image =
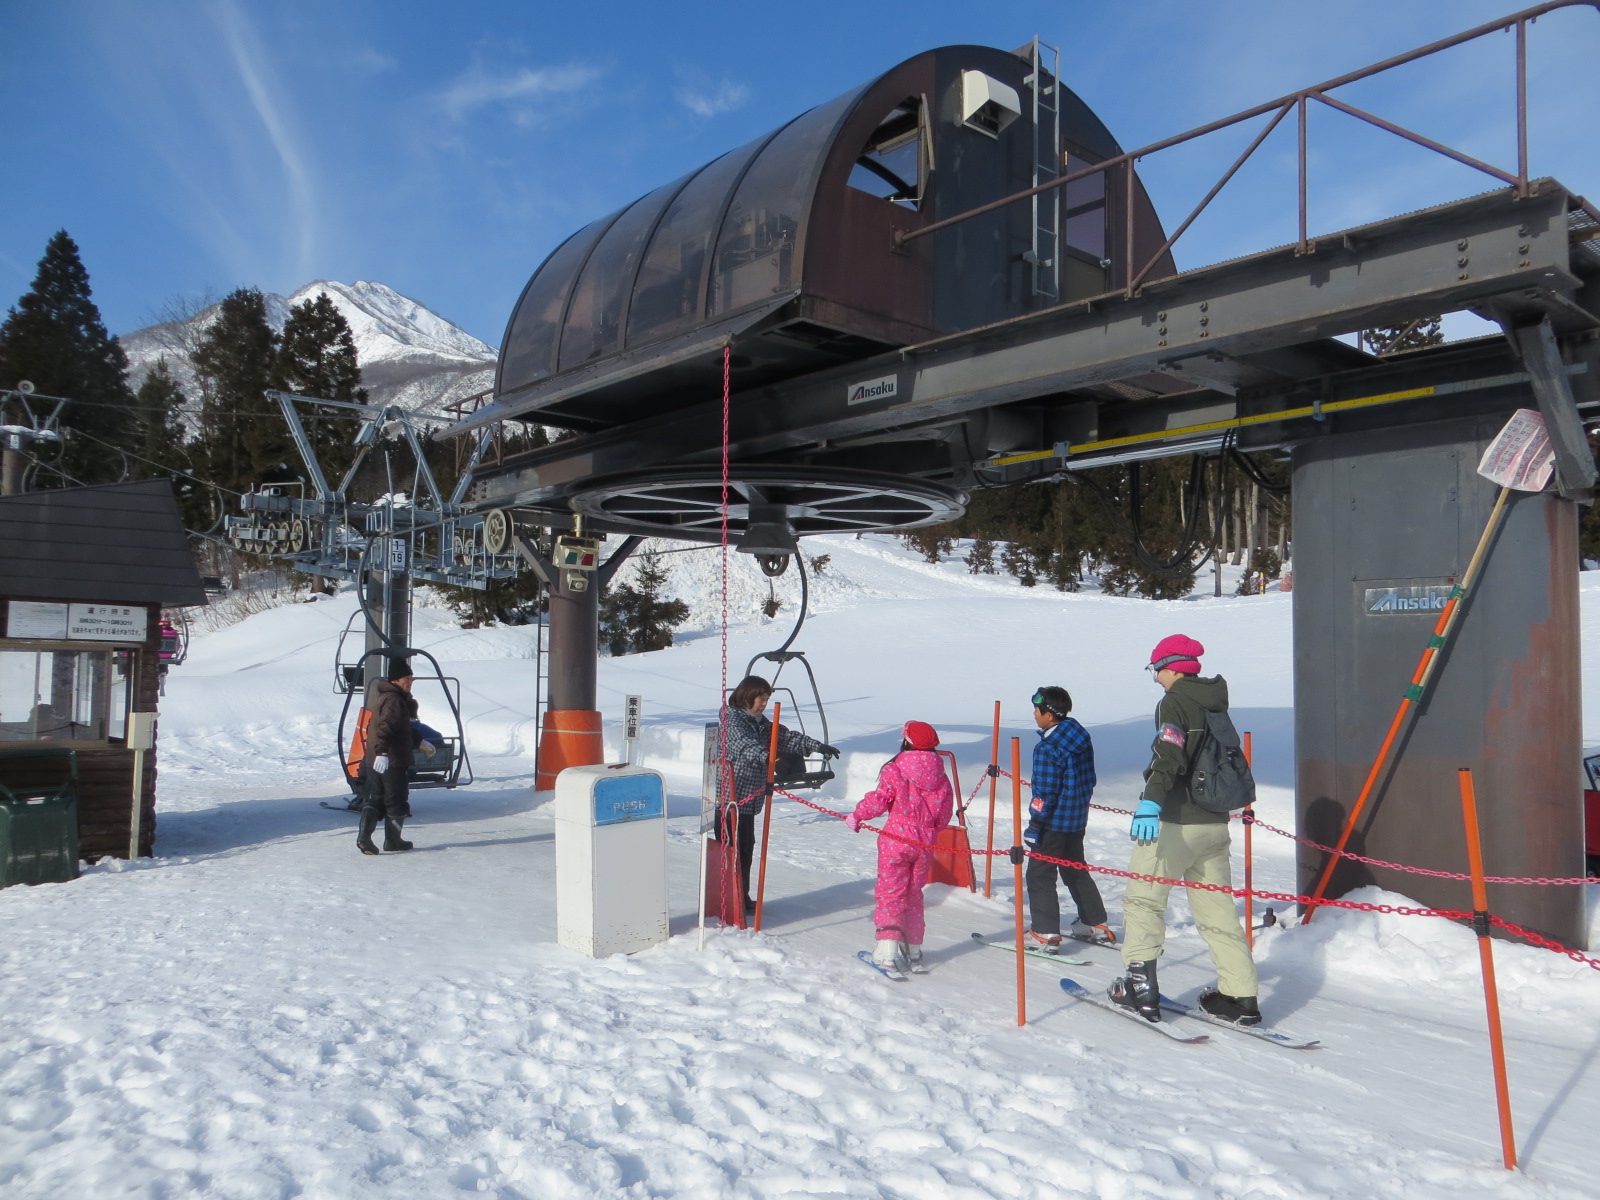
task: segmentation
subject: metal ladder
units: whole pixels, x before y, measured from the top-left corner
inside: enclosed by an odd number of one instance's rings
[[[1062,149],[1059,74],[1060,47],[1044,45],[1036,35],[1029,46],[1030,74],[1025,78],[1031,94],[1033,151],[1032,187],[1036,187],[1060,177],[1062,170]],[[1060,256],[1062,197],[1057,189],[1031,197],[1032,219],[1031,249],[1024,257],[1031,267],[1032,297],[1044,308],[1060,302]],[[1051,57],[1048,65],[1043,61],[1046,54]]]

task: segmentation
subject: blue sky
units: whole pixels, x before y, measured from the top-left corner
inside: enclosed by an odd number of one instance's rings
[[[113,333],[148,325],[167,302],[252,285],[284,294],[316,278],[383,281],[496,346],[516,296],[544,255],[575,228],[930,46],[970,41],[1014,48],[1037,34],[1063,48],[1063,77],[1131,148],[1510,12],[1510,0],[1124,0],[723,3],[363,0],[58,0],[0,3],[0,157],[7,181],[0,209],[0,307],[26,291],[47,238],[64,227],[79,241],[101,309]],[[1493,182],[1329,111],[1312,116],[1312,226],[1329,230],[1483,190]],[[1514,165],[1510,35],[1501,35],[1340,95],[1498,165]],[[1532,30],[1532,166],[1599,198],[1600,14],[1578,8],[1546,17]],[[1177,250],[1185,268],[1282,242],[1293,236],[1293,144],[1288,122]],[[1147,161],[1142,170],[1170,227],[1177,223],[1254,132],[1250,130]]]

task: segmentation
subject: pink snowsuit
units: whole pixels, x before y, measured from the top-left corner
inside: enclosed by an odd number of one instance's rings
[[[934,857],[932,849],[940,830],[949,824],[953,809],[953,792],[940,757],[932,751],[904,750],[882,767],[877,786],[857,804],[853,816],[862,822],[889,813],[885,830],[918,845],[880,835],[874,917],[878,940],[902,939],[910,945],[921,945],[925,930],[923,889],[929,879]]]

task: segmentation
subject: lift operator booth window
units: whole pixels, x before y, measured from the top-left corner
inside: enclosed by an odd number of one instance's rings
[[[93,649],[6,649],[0,649],[0,743],[31,742],[101,742],[125,737],[133,653],[123,650]]]

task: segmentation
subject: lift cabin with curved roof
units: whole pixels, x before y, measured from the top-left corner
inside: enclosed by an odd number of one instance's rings
[[[734,388],[758,386],[1103,292],[1125,283],[1122,175],[1092,176],[966,222],[947,234],[897,245],[895,237],[1122,152],[1107,129],[1082,101],[1035,64],[1035,47],[1011,53],[977,45],[927,51],[577,231],[549,255],[529,281],[509,321],[498,365],[495,400],[476,420],[536,415],[543,424],[594,432],[662,414],[720,391],[723,342],[732,340]],[[1133,246],[1138,262],[1148,258],[1165,240],[1155,211],[1135,178]]]

